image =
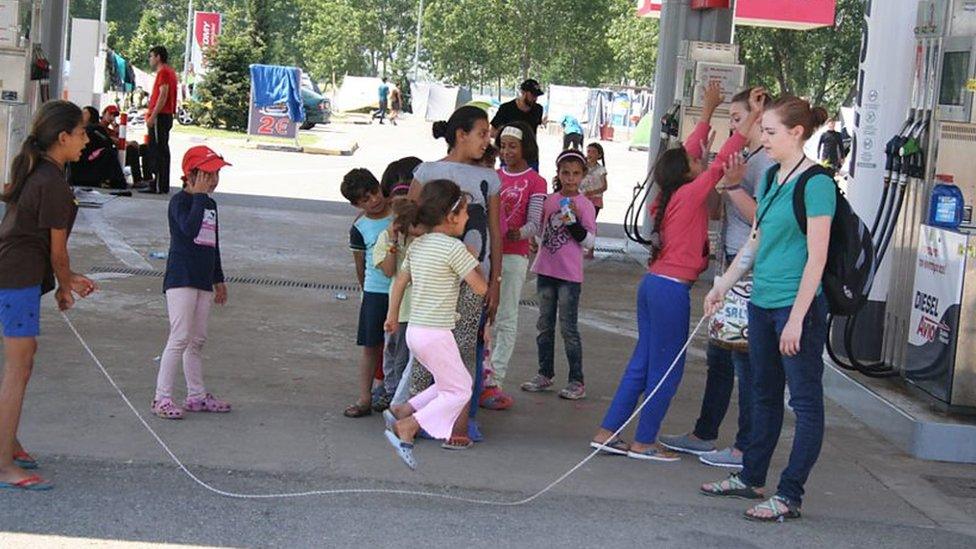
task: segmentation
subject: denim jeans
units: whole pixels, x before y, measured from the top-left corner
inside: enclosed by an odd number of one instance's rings
[[[661,382],[661,387],[653,398],[642,411],[634,438],[637,443],[650,444],[656,441],[660,426],[683,375],[685,355],[680,355],[670,376],[662,382],[662,378],[687,340],[690,320],[690,289],[688,285],[652,274],[645,274],[638,291],[637,310],[639,336],[635,349],[601,425],[605,429],[616,432],[633,413],[640,396],[649,394]]]
[[[787,466],[782,473],[776,494],[799,506],[802,502],[803,487],[820,453],[824,433],[823,370],[823,353],[827,336],[827,302],[822,294],[815,298],[803,322],[799,353],[794,357],[781,356],[779,349],[780,337],[790,315],[791,307],[768,309],[749,304],[749,332],[750,358],[754,379],[753,430],[749,446],[745,451],[741,476],[744,482],[755,487],[764,486],[769,465],[781,432],[784,410],[784,386],[788,384],[790,392],[790,405],[796,416],[794,439]]]
[[[554,362],[555,328],[557,313],[562,337],[569,366],[569,381],[583,383],[582,354],[581,340],[578,329],[578,310],[581,284],[541,275],[537,275],[537,297],[539,304],[539,316],[537,324],[537,341],[539,364],[539,374],[549,378],[555,377]]]
[[[748,445],[751,429],[751,410],[753,398],[753,382],[748,353],[728,350],[709,342],[707,349],[707,373],[705,389],[699,417],[694,428],[694,435],[703,440],[713,440],[717,438],[720,426],[727,412],[736,378],[738,378],[738,395],[739,401],[738,430],[735,438],[734,447],[742,452]]]

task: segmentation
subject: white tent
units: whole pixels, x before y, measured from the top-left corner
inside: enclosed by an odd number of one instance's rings
[[[445,86],[441,84],[429,82],[413,82],[411,86],[411,99],[414,115],[423,116],[427,121],[447,120],[457,107],[466,103],[471,100],[471,93],[469,89],[465,88]]]
[[[588,104],[590,96],[590,88],[555,85],[550,85],[547,92],[547,116],[549,120],[558,123],[567,115],[573,116],[583,124],[588,123]]]
[[[378,91],[382,83],[381,78],[374,77],[345,76],[333,102],[333,108],[338,111],[347,112],[365,109],[377,109],[379,100]]]

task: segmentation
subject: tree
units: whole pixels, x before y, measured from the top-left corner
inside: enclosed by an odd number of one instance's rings
[[[607,39],[609,48],[612,53],[616,72],[620,77],[634,82],[639,86],[652,86],[655,73],[659,24],[659,20],[654,18],[636,17],[634,11],[634,3],[629,0],[614,0],[611,8],[613,18],[607,31]]]
[[[217,44],[206,52],[208,63],[208,71],[200,85],[200,101],[191,107],[193,116],[203,125],[211,127],[224,127],[228,129],[241,130],[247,128],[250,94],[250,76],[249,65],[256,62],[258,54],[249,35],[239,34],[223,34]]]
[[[747,77],[750,83],[767,87],[776,94],[788,93],[806,97],[815,105],[823,105],[833,112],[847,99],[856,83],[859,55],[860,37],[864,6],[862,0],[839,0],[837,4],[836,21],[833,27],[802,31],[756,27],[744,27],[737,30],[737,40],[741,46],[740,55],[747,68]]]

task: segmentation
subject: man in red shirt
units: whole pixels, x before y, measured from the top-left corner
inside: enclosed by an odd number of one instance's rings
[[[170,166],[169,134],[172,128],[177,101],[178,81],[176,73],[168,64],[168,52],[164,46],[155,46],[150,50],[149,59],[151,68],[157,73],[149,103],[149,112],[146,118],[146,123],[150,138],[150,149],[155,166],[155,178],[149,188],[141,192],[164,194],[169,194]]]

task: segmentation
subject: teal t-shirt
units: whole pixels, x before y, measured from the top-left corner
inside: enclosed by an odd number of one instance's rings
[[[365,269],[364,292],[389,294],[391,279],[384,274],[382,270],[375,265],[372,259],[373,250],[380,233],[386,230],[394,218],[390,216],[379,219],[371,219],[365,216],[361,216],[354,223],[350,230],[350,249],[356,252],[363,252],[365,256]]]
[[[760,307],[772,309],[792,306],[797,294],[808,257],[806,236],[801,232],[793,210],[793,193],[800,174],[783,183],[783,188],[776,192],[776,182],[765,194],[765,178],[761,184],[757,215],[764,214],[760,224],[760,240],[754,268],[754,277],[751,302]],[[834,216],[836,205],[835,183],[826,175],[821,174],[813,177],[807,182],[804,195],[807,217]]]

